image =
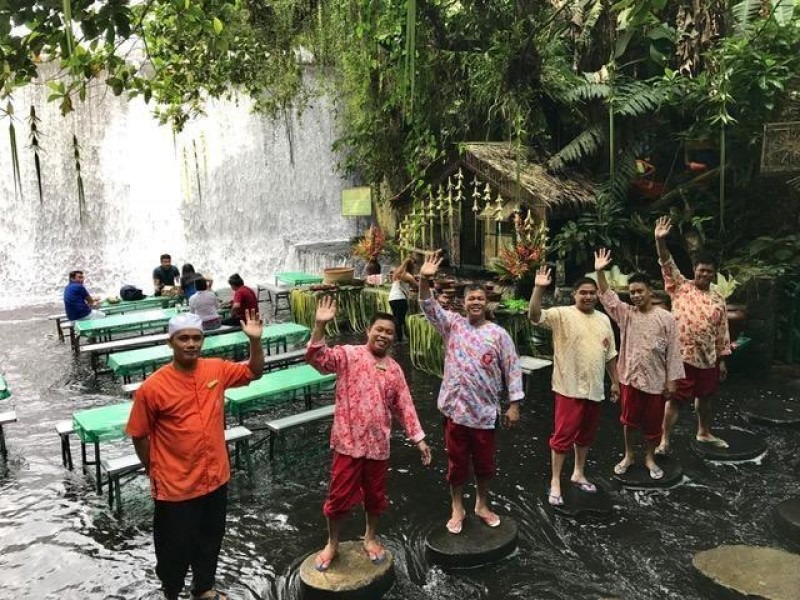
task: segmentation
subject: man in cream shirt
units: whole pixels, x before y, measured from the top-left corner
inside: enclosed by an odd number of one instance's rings
[[[611,400],[616,402],[620,394],[617,374],[615,341],[609,318],[595,310],[597,299],[597,284],[589,278],[579,279],[573,286],[574,305],[541,310],[541,302],[544,291],[552,282],[550,269],[544,266],[537,271],[529,311],[529,319],[534,323],[552,330],[554,353],[552,388],[555,394],[555,428],[549,442],[551,450],[551,479],[547,502],[556,507],[563,504],[560,477],[568,451],[574,448],[575,462],[570,482],[589,494],[598,490],[585,476],[584,469],[589,448],[594,440],[599,423],[601,403],[605,396],[604,385],[604,370],[611,376]]]

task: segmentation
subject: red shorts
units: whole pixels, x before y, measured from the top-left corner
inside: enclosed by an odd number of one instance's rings
[[[719,385],[719,368],[715,366],[711,368],[700,368],[684,363],[685,377],[677,382],[677,388],[675,396],[679,402],[685,402],[693,400],[695,398],[704,398],[712,396],[717,392]]]
[[[495,473],[495,429],[477,429],[457,424],[445,417],[444,433],[445,437],[445,445],[448,461],[447,482],[453,486],[460,486],[465,484],[469,477],[470,457],[475,477],[482,480],[491,479]]]
[[[333,452],[330,487],[323,511],[326,517],[333,519],[338,519],[347,515],[352,508],[362,503],[367,514],[379,514],[385,511],[389,505],[386,493],[386,485],[388,469],[388,460],[374,460],[363,457],[355,458],[337,452]]]
[[[649,441],[660,441],[662,435],[665,400],[661,394],[649,394],[626,384],[620,384],[622,412],[619,421],[624,425],[641,430],[645,438]]]
[[[572,449],[573,445],[584,447],[590,446],[595,438],[599,423],[601,403],[586,399],[578,399],[567,397],[555,392],[555,429],[549,441],[550,448],[557,453],[566,453]]]

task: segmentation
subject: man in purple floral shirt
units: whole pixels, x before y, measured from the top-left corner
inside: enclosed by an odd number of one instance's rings
[[[475,475],[477,488],[475,513],[489,528],[500,525],[500,517],[491,510],[489,502],[489,482],[495,472],[495,430],[500,412],[500,400],[505,386],[508,392],[509,407],[503,418],[504,425],[510,427],[519,420],[519,404],[524,396],[519,359],[511,337],[503,328],[486,320],[486,291],[479,285],[466,286],[464,304],[467,317],[444,310],[432,296],[428,280],[434,276],[442,260],[437,252],[428,254],[420,271],[419,297],[423,311],[429,321],[443,337],[446,349],[443,379],[438,399],[438,408],[445,417],[445,442],[448,459],[447,478],[451,493],[451,517],[446,526],[450,533],[457,534],[461,532],[466,513],[463,502],[463,489],[469,475],[470,461]]]

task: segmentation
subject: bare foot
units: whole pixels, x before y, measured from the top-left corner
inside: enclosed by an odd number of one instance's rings
[[[666,456],[670,454],[670,446],[668,442],[662,441],[657,447],[654,451],[656,455]]]
[[[480,509],[476,507],[475,513],[487,526],[491,527],[495,527],[499,526],[500,522],[500,517],[489,509],[487,508],[480,508]]]
[[[466,516],[466,512],[462,509],[461,510],[453,509],[452,511],[450,520],[446,523],[446,529],[452,534],[457,535],[461,533],[463,526],[463,522]]]
[[[317,571],[323,572],[327,570],[336,556],[337,548],[331,544],[327,544],[323,550],[318,554],[315,560],[315,567]]]
[[[632,457],[625,456],[619,463],[614,466],[613,470],[616,475],[622,475],[626,473],[634,461]]]

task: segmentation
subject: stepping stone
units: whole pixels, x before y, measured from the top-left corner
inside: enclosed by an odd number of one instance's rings
[[[574,517],[589,516],[605,517],[611,514],[613,507],[612,499],[608,492],[597,485],[597,493],[589,493],[582,490],[569,482],[563,482],[561,486],[562,496],[564,504],[560,506],[552,506],[548,504],[555,512],[564,516]],[[544,501],[547,502],[546,496]]]
[[[713,434],[729,443],[729,448],[719,448],[709,444],[700,443],[695,440],[691,441],[691,447],[698,456],[707,460],[718,461],[738,461],[751,460],[759,457],[767,451],[766,442],[758,436],[748,431],[737,429],[728,429],[724,430],[715,430]]]
[[[773,510],[773,517],[777,530],[787,538],[800,545],[800,497],[789,499],[784,501],[775,506]]]
[[[800,424],[800,400],[791,397],[787,398],[774,395],[769,395],[756,401],[750,401],[743,410],[743,414],[751,421],[761,423],[776,425],[796,425]]]
[[[426,554],[430,562],[448,568],[469,568],[496,562],[508,556],[518,547],[518,527],[515,521],[506,515],[500,515],[501,521],[499,526],[491,528],[473,514],[468,514],[464,521],[461,533],[455,535],[446,530],[444,521],[429,533],[426,542]]]
[[[725,545],[695,554],[692,565],[702,575],[717,586],[747,597],[755,597],[770,600],[797,600],[800,589],[800,555],[773,548],[738,545]]]
[[[318,551],[312,553],[301,564],[299,574],[302,585],[302,597],[306,600],[378,600],[392,588],[395,579],[393,555],[386,548],[386,560],[379,565],[372,564],[360,540],[340,543],[337,555],[326,572],[318,572],[315,567],[315,561]]]
[[[620,475],[614,474],[614,479],[621,483],[624,487],[632,489],[665,489],[675,487],[679,485],[683,482],[683,468],[676,458],[665,456],[656,456],[656,463],[661,467],[664,472],[664,477],[656,481],[650,477],[649,471],[642,462],[638,462],[630,466],[625,474]]]

